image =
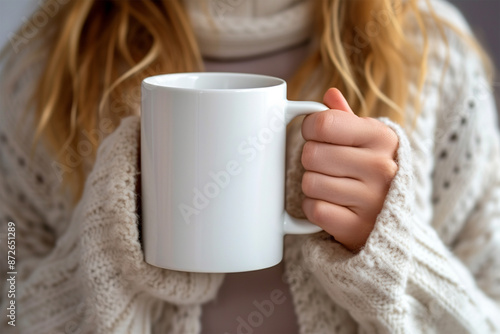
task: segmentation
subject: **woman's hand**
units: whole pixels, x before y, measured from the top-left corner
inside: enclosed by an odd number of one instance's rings
[[[377,217],[381,210],[391,182],[397,171],[398,167],[394,159],[398,145],[398,137],[387,125],[373,118],[364,118],[356,116],[339,90],[332,88],[325,93],[324,103],[332,109],[308,115],[304,120],[302,126],[302,134],[306,141],[302,155],[302,164],[306,170],[302,180],[302,189],[306,197],[302,205],[303,210],[308,219],[322,228],[351,251],[357,251],[364,246],[374,226]]]

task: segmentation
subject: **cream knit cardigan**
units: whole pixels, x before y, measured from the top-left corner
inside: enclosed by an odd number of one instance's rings
[[[285,268],[293,299],[301,333],[499,333],[500,328],[500,154],[495,105],[479,60],[450,31],[450,67],[446,73],[442,95],[438,89],[445,57],[442,43],[434,36],[428,78],[422,99],[423,107],[415,128],[406,132],[386,119],[381,119],[397,132],[399,139],[397,161],[399,168],[366,246],[357,254],[351,253],[324,232],[309,236],[287,236],[285,242]],[[75,209],[71,209],[64,194],[60,193],[54,162],[41,146],[31,158],[30,152],[33,124],[20,116],[31,78],[27,75],[4,92],[0,112],[0,208],[2,257],[6,257],[6,223],[11,220],[16,225],[16,327],[8,326],[5,315],[8,302],[6,280],[2,279],[0,333],[200,333],[201,304],[215,297],[224,278],[223,274],[197,274],[160,269],[144,263],[140,240],[139,198],[136,189],[138,179],[139,117],[126,117],[117,129],[101,143],[93,169],[86,180],[83,196]],[[302,140],[297,126],[291,130],[288,142],[287,208],[291,214],[302,216],[300,180],[303,170],[300,163]],[[463,19],[452,9],[448,7],[439,12],[468,32]],[[1,275],[8,271],[2,259]]]

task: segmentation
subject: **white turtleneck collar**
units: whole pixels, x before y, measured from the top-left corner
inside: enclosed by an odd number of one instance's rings
[[[198,0],[184,0],[203,56],[208,58],[227,59],[235,59],[256,56],[280,50],[303,42],[310,36],[312,23],[311,10],[312,1],[308,0]]]

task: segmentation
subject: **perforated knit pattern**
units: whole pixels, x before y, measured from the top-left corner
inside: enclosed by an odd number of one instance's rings
[[[444,57],[437,41],[429,66],[430,77],[425,88],[423,111],[413,131],[406,133],[388,120],[382,120],[397,132],[400,142],[397,157],[399,169],[366,247],[357,254],[350,253],[324,232],[309,236],[287,236],[285,240],[286,277],[290,286],[301,333],[392,333],[405,332],[446,333],[485,333],[500,332],[500,178],[500,154],[494,102],[487,88],[479,61],[457,39],[450,35],[451,59],[442,97],[438,95],[437,87]],[[124,119],[119,128],[101,143],[94,169],[88,177],[83,197],[74,211],[59,191],[49,155],[41,148],[30,162],[30,134],[33,128],[29,121],[23,123],[25,131],[19,132],[12,121],[18,121],[26,87],[21,85],[19,92],[2,101],[0,112],[0,211],[3,234],[7,221],[15,221],[17,230],[18,270],[18,319],[16,328],[7,326],[5,317],[0,324],[1,333],[68,333],[79,329],[81,333],[199,333],[200,304],[215,297],[224,275],[192,274],[159,269],[145,264],[139,241],[138,200],[135,192],[138,173],[139,118],[135,116]],[[300,183],[303,171],[300,161],[302,142],[299,126],[294,126],[288,142],[287,209],[296,215],[302,216]],[[448,6],[438,12],[467,30],[461,18]],[[0,309],[6,310],[5,287],[1,293]],[[2,234],[1,251],[5,254],[5,235]],[[6,271],[2,260],[2,274]]]

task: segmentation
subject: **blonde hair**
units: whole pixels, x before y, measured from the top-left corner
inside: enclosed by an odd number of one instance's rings
[[[64,153],[68,151],[77,152],[83,135],[94,132],[103,120],[107,121],[106,134],[114,129],[121,118],[134,112],[133,105],[141,102],[137,92],[144,77],[160,73],[202,71],[203,64],[193,31],[184,8],[180,0],[107,1],[91,0],[71,1],[61,5],[58,0],[46,0],[45,5],[60,6],[59,10],[40,31],[44,43],[33,43],[30,54],[42,56],[44,66],[28,106],[34,110],[36,125],[35,140],[43,139],[52,150],[57,160],[64,165]],[[317,0],[315,38],[319,46],[298,70],[289,83],[289,98],[294,99],[309,99],[320,100],[324,91],[330,87],[337,87],[343,92],[353,109],[361,116],[386,116],[402,124],[404,120],[403,109],[409,98],[409,82],[416,82],[421,89],[426,75],[427,39],[423,15],[417,6],[417,0]],[[84,163],[70,168],[64,174],[64,182],[71,188],[75,202],[81,195],[85,176]],[[408,11],[412,13],[423,37],[423,47],[420,51],[405,38]],[[91,164],[102,136],[91,141],[91,153],[86,158]],[[10,53],[9,62],[13,62],[16,57]],[[5,48],[2,57],[9,56]],[[418,103],[416,98],[414,102],[418,110]],[[39,58],[31,57],[32,62]]]

